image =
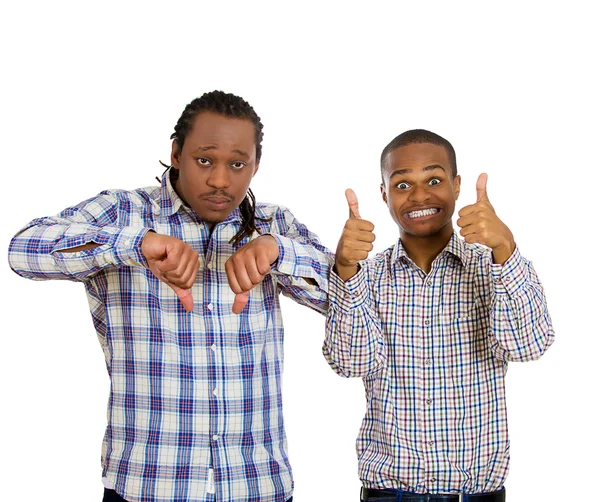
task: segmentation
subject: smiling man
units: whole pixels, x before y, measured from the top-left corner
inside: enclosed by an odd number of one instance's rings
[[[104,502],[291,501],[293,486],[282,413],[281,380],[283,365],[283,331],[279,299],[280,292],[324,314],[327,309],[327,280],[332,258],[316,237],[285,208],[256,202],[249,186],[259,167],[262,151],[263,125],[252,107],[240,97],[214,90],[188,103],[174,129],[170,165],[158,187],[107,191],[53,216],[33,220],[14,237],[9,248],[9,262],[15,272],[30,279],[66,279],[84,283],[92,316],[111,379],[107,427],[102,450]],[[69,490],[68,477],[57,491]]]
[[[553,342],[554,335],[541,285],[531,264],[521,256],[511,232],[495,213],[487,195],[487,175],[481,174],[476,185],[477,202],[459,211],[460,238],[453,230],[452,217],[460,191],[454,148],[447,140],[427,130],[410,130],[396,137],[383,151],[381,158],[381,195],[399,229],[400,239],[384,252],[367,261],[374,239],[373,224],[360,218],[357,198],[351,190],[346,191],[350,215],[339,242],[329,288],[331,306],[323,351],[332,368],[343,377],[363,377],[367,399],[367,409],[357,442],[362,501],[455,501],[500,502],[505,500],[504,482],[508,471],[509,450],[504,381],[508,362],[538,359]]]

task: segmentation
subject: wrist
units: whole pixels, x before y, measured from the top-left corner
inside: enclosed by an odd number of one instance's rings
[[[510,257],[513,253],[516,247],[516,243],[513,241],[508,241],[492,249],[492,253],[495,263],[503,265]]]
[[[336,262],[334,268],[334,270],[341,279],[345,282],[355,275],[358,271],[358,264],[352,265],[342,265]]]
[[[277,240],[271,235],[262,235],[256,239],[268,247],[267,248],[267,252],[270,264],[273,265],[278,261],[279,257],[279,245]]]

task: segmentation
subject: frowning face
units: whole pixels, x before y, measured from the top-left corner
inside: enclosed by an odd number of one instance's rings
[[[178,194],[196,213],[202,220],[213,224],[224,220],[242,201],[246,195],[252,179],[257,170],[255,126],[250,120],[227,117],[213,112],[202,112],[197,115],[190,131],[186,137],[182,150],[174,141],[171,156],[172,166],[178,170],[178,178],[175,184],[175,189]]]

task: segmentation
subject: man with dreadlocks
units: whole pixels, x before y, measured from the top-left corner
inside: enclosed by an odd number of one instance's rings
[[[84,282],[92,316],[111,379],[107,426],[102,453],[104,501],[154,502],[187,501],[291,501],[293,487],[281,407],[281,375],[283,360],[283,331],[278,296],[280,292],[324,314],[327,308],[326,287],[332,257],[313,235],[284,208],[268,204],[257,204],[249,186],[261,159],[262,123],[252,107],[240,97],[214,90],[192,101],[182,113],[172,136],[171,164],[162,177],[161,185],[132,191],[106,191],[53,217],[34,219],[11,240],[8,261],[15,272],[30,279],[63,279]]]

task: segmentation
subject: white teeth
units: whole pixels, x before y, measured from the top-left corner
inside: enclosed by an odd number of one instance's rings
[[[432,215],[435,214],[439,211],[437,208],[430,208],[432,209],[420,210],[407,213],[408,218],[415,218]]]

